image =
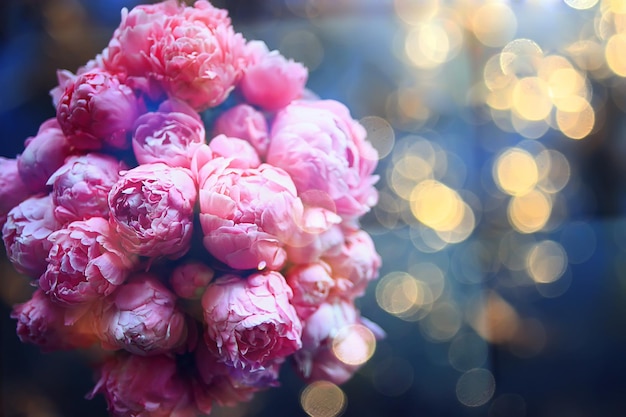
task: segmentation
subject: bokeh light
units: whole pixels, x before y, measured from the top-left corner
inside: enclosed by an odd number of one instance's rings
[[[300,396],[301,406],[308,416],[313,417],[335,417],[341,415],[347,404],[346,394],[336,385],[327,381],[318,381],[310,384],[303,390]]]

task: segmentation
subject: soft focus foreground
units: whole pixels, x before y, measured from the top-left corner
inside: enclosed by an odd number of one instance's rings
[[[196,203],[204,215],[193,227],[204,234],[203,244],[231,266],[276,268],[289,258],[299,265],[284,264],[292,304],[302,324],[301,343],[330,347],[311,362],[304,353],[292,355],[301,373],[315,363],[315,382],[302,384],[290,367],[282,367],[281,385],[234,407],[214,407],[212,415],[237,416],[293,415],[304,412],[315,417],[340,415],[535,416],[621,415],[624,408],[623,324],[624,212],[623,125],[625,74],[621,57],[626,10],[620,1],[412,1],[252,1],[227,3],[236,25],[248,39],[264,39],[269,47],[251,46],[250,82],[240,82],[238,93],[253,106],[232,107],[213,123],[215,139],[189,159],[184,151],[197,147],[202,125],[189,119],[202,103],[190,102],[191,109],[153,108],[138,121],[132,147],[139,164],[165,163],[162,155],[191,171],[193,180],[206,184]],[[337,227],[331,226],[313,243],[306,236],[338,221],[345,225],[368,204],[368,195],[349,178],[372,164],[367,158],[339,171],[323,146],[336,147],[299,121],[318,119],[315,111],[298,104],[281,114],[275,127],[255,111],[260,107],[272,113],[276,97],[297,90],[303,71],[274,53],[259,59],[265,50],[275,49],[309,69],[307,86],[321,97],[345,102],[378,153],[379,203],[360,220],[384,260],[375,285],[357,277],[378,268],[368,255],[370,243],[353,234],[339,251],[315,264],[308,260],[337,243]],[[77,69],[108,43],[111,31],[93,32],[94,13],[102,25],[118,25],[119,13],[97,3],[49,2],[41,16],[46,32],[42,56],[52,74],[55,68]],[[28,123],[5,122],[15,138],[3,153],[10,158],[21,151],[24,161],[51,161],[39,169],[20,168],[39,187],[44,187],[53,160],[64,159],[62,126],[44,122],[38,135],[36,126],[49,115],[49,100],[35,113],[27,86],[7,88],[8,96],[6,114],[23,114],[20,103],[30,104]],[[28,358],[33,376],[78,373],[84,381],[77,389],[64,391],[43,383],[37,392],[20,367],[5,384],[9,393],[36,392],[10,406],[35,415],[73,415],[92,383],[75,358],[54,352],[58,368],[36,350]],[[233,382],[210,358],[220,342],[230,364],[264,365],[258,381],[275,381],[278,371],[258,350],[242,356],[229,347],[226,332],[215,332],[193,359],[206,371],[196,379],[206,386]],[[197,305],[209,281],[218,283],[212,294],[232,279],[193,261],[173,271],[167,289]],[[42,202],[16,214],[37,224],[26,240],[58,228],[59,216],[78,216],[84,205],[71,203],[59,190],[60,210],[47,214]],[[270,213],[284,227],[255,234],[234,212],[254,218],[253,198],[267,191],[281,197]],[[355,312],[344,303],[324,303],[339,290],[358,298],[358,307],[386,330],[384,340],[366,320],[353,324]],[[107,362],[100,388],[145,365],[134,359]],[[11,207],[32,193],[18,183],[15,163],[6,163],[7,179],[13,186],[0,203]],[[23,255],[22,274],[34,275],[50,248],[41,242]],[[3,297],[8,305],[24,301],[32,290],[21,287],[25,280],[8,275]],[[36,135],[57,143],[46,160],[23,146],[23,138]],[[179,377],[155,387],[168,394],[173,408],[187,401]],[[120,86],[94,74],[86,79],[89,89],[107,88],[120,97],[128,97]],[[28,317],[60,317],[55,304],[20,308]],[[142,349],[170,349],[155,325]],[[71,347],[103,343],[101,334],[61,339]],[[182,73],[163,82],[164,95],[186,90]],[[293,327],[275,334],[282,352],[294,349]],[[151,251],[152,239],[124,240],[124,250]],[[194,317],[219,323],[221,311],[201,307]],[[116,308],[139,323],[143,311],[114,301]],[[152,92],[151,79],[132,74],[133,88]],[[155,380],[164,382],[179,365],[166,360]],[[331,169],[311,179],[302,173],[319,161]],[[203,88],[203,102],[219,102],[223,90]],[[239,156],[227,174],[213,158]],[[7,51],[17,56],[15,46],[31,43],[26,28]],[[176,245],[165,239],[156,246],[177,260]],[[254,87],[277,79],[287,80],[261,95]],[[281,166],[291,179],[259,165],[262,160]],[[241,182],[237,198],[219,191]],[[80,161],[56,180],[80,174]],[[328,342],[329,323],[344,327]],[[114,329],[122,314],[110,315],[106,329]],[[179,198],[174,218],[185,212],[185,198]],[[315,144],[314,150],[300,146],[294,135]],[[334,126],[343,124],[343,110],[334,111]],[[278,66],[260,82],[253,81],[271,65]],[[90,349],[85,360],[95,363],[100,354]],[[121,141],[113,135],[106,145],[114,149]],[[142,67],[159,61],[157,55],[150,61],[132,62]],[[164,303],[167,321],[178,318]],[[49,57],[60,54],[68,60],[61,65]],[[335,281],[331,272],[340,270],[346,279]],[[58,82],[47,78],[44,95]],[[311,185],[325,194],[299,191]],[[7,74],[16,74],[18,65],[6,65]],[[117,249],[109,245],[107,260],[115,257]],[[292,118],[294,125],[284,128],[282,117]],[[277,248],[274,238],[293,242]],[[293,220],[306,234],[293,233]],[[145,220],[157,226],[163,216]],[[15,338],[13,320],[6,333]],[[113,65],[127,65],[119,55]],[[138,281],[153,288],[147,276]],[[335,193],[337,184],[350,193]],[[138,345],[122,342],[117,349]],[[70,392],[75,401],[61,401]],[[339,386],[359,366],[353,378]]]

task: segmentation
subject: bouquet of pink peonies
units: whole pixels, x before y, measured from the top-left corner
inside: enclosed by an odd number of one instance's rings
[[[6,254],[16,270],[32,279],[36,288],[31,299],[13,308],[20,340],[38,345],[45,351],[99,346],[109,352],[91,396],[103,393],[113,416],[192,416],[210,413],[213,404],[230,405],[251,399],[255,392],[277,385],[280,368],[288,359],[305,381],[328,380],[339,384],[349,379],[361,363],[343,360],[333,349],[338,335],[346,339],[346,329],[360,327],[380,338],[383,330],[360,315],[353,302],[377,276],[381,260],[369,235],[359,228],[359,218],[376,203],[376,151],[366,140],[366,131],[340,102],[319,99],[305,89],[308,70],[258,41],[247,41],[232,28],[227,12],[200,0],[191,8],[172,0],[122,11],[122,20],[104,51],[76,72],[58,71],[59,85],[51,91],[57,117],[44,122],[16,159],[0,159],[0,218]]]

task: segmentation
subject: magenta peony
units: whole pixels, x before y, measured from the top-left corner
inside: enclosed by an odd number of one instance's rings
[[[251,62],[245,71],[240,84],[241,91],[245,99],[250,103],[261,107],[267,110],[273,111],[283,108],[295,99],[301,98],[308,76],[308,70],[301,64],[287,59],[277,51],[269,51],[266,44],[261,41],[251,41],[247,46]]]
[[[160,282],[158,277],[148,273],[144,273],[131,278],[129,282],[122,285],[104,302],[104,310],[99,329],[99,334],[104,346],[111,349],[124,349],[132,353],[140,355],[152,355],[169,352],[179,347],[185,342],[187,334],[185,316],[176,306],[176,296],[172,293]]]
[[[70,144],[78,149],[85,150],[99,150],[103,148],[126,149],[130,146],[129,134],[137,117],[146,110],[142,100],[138,99],[132,89],[123,83],[116,77],[100,69],[94,69],[76,76],[74,80],[67,83],[57,105],[57,119]]]
[[[43,351],[49,351],[82,348],[88,347],[97,341],[93,324],[89,317],[85,317],[74,323],[67,323],[66,316],[66,309],[50,300],[43,291],[38,289],[33,294],[32,298],[26,302],[15,306],[12,313],[11,317],[17,320],[17,334],[22,342],[35,344],[40,346]]]
[[[377,202],[377,192],[374,187],[377,177],[372,175],[377,163],[377,152],[365,139],[366,131],[359,123],[352,119],[348,110],[343,104],[330,100],[296,101],[277,113],[271,132],[271,141],[267,156],[267,162],[288,172],[293,179],[299,193],[314,190],[325,192],[335,204],[336,212],[349,222],[367,212]]]
[[[236,137],[248,141],[256,150],[259,156],[263,158],[265,157],[269,143],[269,135],[267,122],[263,114],[256,110],[251,106],[247,104],[239,104],[225,111],[218,116],[214,124],[213,129],[214,135],[224,134],[229,137]]]
[[[233,275],[225,275],[209,285],[202,298],[205,324],[205,340],[210,350],[217,354],[225,364],[241,369],[258,370],[283,359],[301,348],[301,323],[291,302],[292,292],[281,273],[269,272],[264,274],[260,273],[252,275],[246,279]]]
[[[199,187],[200,220],[204,234],[204,245],[211,254],[231,267],[239,269],[267,268],[276,270],[282,267],[286,259],[283,242],[292,238],[297,229],[297,218],[302,214],[302,203],[296,196],[295,187],[291,179],[284,171],[265,164],[256,169],[238,169],[229,167],[230,159],[215,158],[202,168]]]
[[[98,393],[104,394],[111,415],[115,417],[197,417],[188,382],[178,372],[175,359],[170,356],[162,355],[146,357],[137,355],[117,355],[110,358],[101,368],[101,376],[95,387],[87,398],[91,398]]]
[[[47,184],[52,186],[52,197],[55,205],[54,212],[57,219],[64,224],[77,220],[83,220],[93,217],[108,217],[109,212],[108,201],[108,194],[113,185],[119,180],[119,172],[126,166],[114,157],[95,153],[71,157],[66,160],[65,164],[50,176]]]
[[[31,197],[14,207],[8,214],[7,219],[2,230],[2,237],[8,258],[17,271],[36,279],[46,270],[47,264],[46,259],[52,244],[48,239],[49,235],[61,226],[54,216],[52,198],[48,195]]]
[[[215,274],[214,270],[204,263],[195,261],[191,261],[180,265],[175,268],[170,277],[170,283],[173,290],[179,297],[187,299],[199,299],[202,295],[208,285],[212,280]]]
[[[0,157],[0,185],[0,227],[5,223],[7,215],[11,209],[31,195],[29,188],[23,182],[19,174],[17,160],[3,157]]]
[[[39,285],[53,300],[70,305],[86,303],[93,301],[110,294],[125,281],[133,264],[133,260],[118,246],[117,239],[106,219],[95,217],[86,220],[69,223],[66,227],[53,232],[48,238],[52,243],[48,258],[48,265],[46,270],[39,280]]]
[[[28,138],[25,142],[25,148],[21,155],[17,157],[19,175],[30,191],[35,192],[45,192],[49,189],[46,184],[50,175],[62,166],[67,156],[71,154],[72,150],[70,144],[61,129],[56,119],[49,119],[41,125],[36,136]]]
[[[126,250],[137,255],[152,257],[164,257],[177,258],[182,256],[189,250],[193,227],[193,211],[197,193],[195,183],[189,170],[182,168],[173,168],[161,163],[141,165],[125,172],[121,178],[113,187],[109,195],[109,204],[112,220],[122,245]]]
[[[204,125],[196,112],[183,102],[174,102],[170,100],[161,104],[157,112],[146,113],[137,119],[132,137],[132,145],[136,159],[140,164],[144,164],[161,162],[173,167],[180,167],[189,168],[193,154],[198,147],[206,142]]]

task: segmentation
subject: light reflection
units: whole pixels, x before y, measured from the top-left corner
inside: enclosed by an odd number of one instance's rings
[[[522,196],[529,193],[537,184],[539,175],[537,165],[532,155],[528,152],[519,148],[512,148],[504,151],[498,158],[495,164],[494,171],[494,175],[496,182],[503,191],[512,196]]]
[[[516,196],[511,199],[508,208],[508,217],[511,224],[515,229],[523,233],[532,233],[541,230],[547,223],[550,217],[552,210],[552,202],[550,198],[539,190],[533,190],[528,193],[520,196]]]
[[[342,390],[336,385],[327,381],[316,381],[307,386],[302,392],[300,398],[300,402],[303,409],[310,417],[332,417],[339,416],[344,410],[347,404],[346,396]]]
[[[481,368],[477,368],[465,372],[458,380],[456,386],[456,392],[459,402],[469,407],[478,407],[488,402],[492,397],[495,391],[496,382],[494,376],[489,370]]]
[[[565,271],[567,264],[567,254],[560,244],[551,240],[545,240],[535,244],[528,252],[526,267],[528,274],[532,277],[535,282],[542,283],[550,283],[555,281],[560,278]]]
[[[517,20],[515,15],[507,3],[499,2],[490,2],[481,6],[474,11],[471,22],[473,32],[477,39],[486,46],[491,47],[496,47],[503,46],[513,38],[517,29]]]
[[[450,340],[455,336],[462,326],[462,315],[458,308],[455,304],[448,302],[438,302],[433,307],[429,314],[420,322],[420,329],[426,337],[435,342],[442,342]]]

